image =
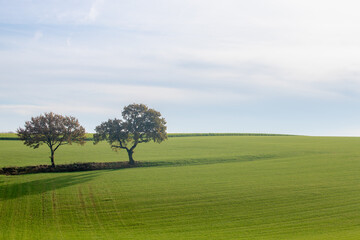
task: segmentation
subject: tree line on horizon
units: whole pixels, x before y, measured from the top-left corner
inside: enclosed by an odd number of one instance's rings
[[[122,115],[122,119],[109,119],[96,127],[93,139],[95,145],[101,141],[107,141],[112,149],[116,151],[123,149],[127,151],[130,165],[136,164],[133,157],[134,151],[138,144],[153,141],[159,143],[167,139],[166,122],[161,116],[160,112],[150,108],[143,104],[131,104],[123,108]],[[81,145],[85,145],[86,136],[85,128],[81,126],[77,118],[70,116],[63,116],[52,112],[48,112],[36,117],[32,117],[30,121],[25,122],[24,128],[17,128],[17,134],[20,140],[23,140],[25,145],[36,149],[41,145],[45,144],[49,147],[50,151],[51,166],[55,168],[55,152],[60,146],[68,144],[76,143]]]

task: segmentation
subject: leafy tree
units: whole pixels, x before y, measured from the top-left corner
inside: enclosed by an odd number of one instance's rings
[[[132,104],[125,107],[122,113],[123,120],[119,119],[110,119],[107,121],[96,127],[94,137],[94,144],[96,144],[100,141],[105,140],[110,144],[112,149],[116,151],[120,149],[124,149],[127,151],[129,159],[129,164],[135,164],[133,157],[134,150],[138,144],[153,141],[159,143],[167,139],[166,127],[166,123],[165,119],[161,117],[161,114],[153,109],[149,109],[145,104]]]
[[[78,143],[82,145],[85,143],[86,136],[85,135],[85,129],[81,126],[76,118],[71,116],[64,116],[56,114],[51,112],[49,113],[45,113],[37,117],[32,117],[30,121],[25,122],[25,129],[20,128],[16,131],[20,139],[24,141],[24,144],[35,149],[44,143],[50,148],[51,154],[50,158],[51,160],[52,167],[55,167],[54,156],[55,151],[61,146],[67,144]]]

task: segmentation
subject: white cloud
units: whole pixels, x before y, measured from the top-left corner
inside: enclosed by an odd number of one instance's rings
[[[26,116],[29,115],[39,114],[44,112],[48,112],[52,111],[58,113],[66,113],[64,114],[73,113],[89,113],[98,114],[111,113],[115,110],[111,109],[102,107],[96,107],[89,105],[79,105],[75,103],[66,105],[64,104],[52,103],[54,104],[36,105],[13,105],[15,104],[7,105],[0,105],[0,110],[4,111],[5,112],[11,112]]]
[[[33,40],[36,41],[40,40],[43,36],[43,35],[42,31],[36,31],[33,37]]]
[[[109,101],[128,102],[160,103],[164,102],[168,103],[189,104],[197,103],[195,104],[209,104],[230,102],[237,101],[239,102],[244,101],[248,101],[252,97],[247,95],[235,93],[227,91],[215,90],[202,90],[188,89],[164,87],[137,85],[109,84],[86,84],[86,86],[79,84],[74,84],[73,87],[90,94],[95,93],[104,100],[105,98]]]
[[[100,9],[104,2],[104,0],[95,0],[92,4],[90,9],[87,15],[84,20],[84,22],[95,22],[98,17],[100,13]]]
[[[105,108],[114,109],[130,102],[157,102],[192,104],[236,103],[240,105],[259,100],[265,104],[273,99],[295,100],[350,101],[355,103],[359,101],[360,77],[360,35],[357,24],[360,20],[357,10],[360,6],[359,2],[352,0],[337,1],[283,0],[266,1],[262,0],[247,1],[227,0],[220,1],[210,0],[175,0],[171,1],[157,0],[152,1],[142,0],[124,1],[110,0],[45,2],[37,0],[24,2],[20,5],[10,2],[0,9],[0,22],[7,26],[1,26],[0,51],[0,100],[17,104],[11,111],[41,111],[55,107],[60,110],[83,111],[95,114]],[[79,106],[72,106],[71,99],[78,101]],[[51,100],[49,104],[43,106],[44,99]],[[11,104],[2,106],[2,110],[9,109]],[[46,93],[38,96],[38,91]]]
[[[67,46],[70,47],[71,45],[71,37],[68,37],[66,40]]]

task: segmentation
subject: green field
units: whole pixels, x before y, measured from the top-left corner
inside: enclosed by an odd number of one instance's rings
[[[134,154],[135,160],[158,162],[161,166],[155,167],[68,173],[34,174],[15,176],[0,176],[0,239],[360,239],[360,138],[284,136],[187,136],[170,138],[162,144],[151,143],[139,145]],[[84,146],[63,146],[56,152],[55,163],[106,161],[127,161],[126,153],[114,153],[106,143],[95,145],[89,142]],[[45,146],[35,150],[25,146],[19,141],[4,141],[0,142],[0,166],[20,166],[42,164],[49,164],[49,151]]]

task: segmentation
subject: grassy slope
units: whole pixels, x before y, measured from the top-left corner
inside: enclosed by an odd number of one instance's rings
[[[40,174],[6,177],[0,175],[0,239],[176,239],[360,239],[360,194],[359,190],[360,176],[357,171],[360,167],[360,138],[280,137],[192,137],[188,138],[173,138],[162,144],[140,144],[135,156],[138,160],[175,162],[177,167],[160,167],[74,173]],[[0,141],[0,165],[34,164],[47,163],[47,148],[32,150],[15,141]],[[57,162],[90,161],[126,160],[126,155],[113,153],[106,144],[93,146],[89,143],[85,147],[69,146],[59,149]]]
[[[334,150],[338,149],[337,145],[339,141],[343,144],[341,152],[347,151],[354,152],[354,145],[350,145],[345,149],[347,141],[356,144],[357,138],[328,138],[279,136],[277,137],[257,137],[217,136],[215,137],[190,137],[172,138],[160,144],[151,143],[143,144],[139,144],[135,150],[134,159],[142,161],[154,161],[184,163],[209,163],[225,161],[245,161],[260,158],[269,158],[287,156],[293,156],[326,153],[330,150]],[[56,163],[63,163],[101,161],[127,161],[127,155],[125,151],[115,152],[112,151],[107,143],[103,142],[94,146],[92,142],[88,142],[83,146],[75,145],[68,145],[62,146],[55,152],[55,159]],[[7,166],[19,166],[43,164],[50,164],[49,154],[49,148],[43,145],[38,149],[33,149],[26,146],[20,141],[0,141],[0,167]]]

